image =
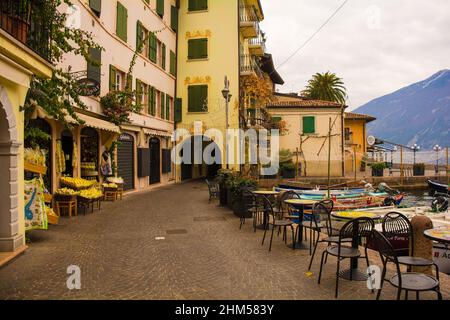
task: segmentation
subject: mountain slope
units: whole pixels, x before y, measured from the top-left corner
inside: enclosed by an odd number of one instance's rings
[[[416,143],[424,149],[432,149],[433,145],[450,146],[450,70],[442,70],[425,80],[411,85],[392,93],[376,99],[356,109],[355,112],[368,114],[376,117],[378,121],[372,122],[369,126],[369,133],[378,138],[410,146]]]

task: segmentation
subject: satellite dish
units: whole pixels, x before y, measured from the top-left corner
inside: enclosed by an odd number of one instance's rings
[[[376,138],[373,136],[368,136],[367,138],[367,142],[369,145],[370,146],[374,146],[376,142]]]

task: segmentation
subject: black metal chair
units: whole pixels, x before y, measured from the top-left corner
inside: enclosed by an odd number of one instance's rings
[[[330,216],[334,206],[333,200],[324,200],[314,205],[312,209],[311,214],[304,215],[310,219],[308,220],[304,220],[301,225],[305,230],[305,231],[310,230],[310,243],[309,254],[312,255],[312,246],[317,242],[316,237],[316,233],[318,239],[320,236],[320,232],[324,226],[323,221],[331,227],[331,216]],[[324,218],[324,220],[321,219]]]
[[[390,212],[382,219],[382,232],[383,234],[393,246],[398,258],[399,264],[407,266],[409,273],[412,269],[412,267],[434,267],[436,271],[436,277],[439,281],[439,267],[431,260],[418,257],[414,257],[414,235],[412,226],[408,218],[400,213],[396,212]],[[402,242],[406,244],[404,247],[401,247]]]
[[[339,230],[334,229],[332,222],[331,215],[333,207],[333,202],[331,205],[327,202],[321,202],[314,205],[313,210],[313,216],[309,227],[314,231],[316,236],[315,241],[314,248],[312,253],[308,270],[311,270],[312,264],[314,259],[318,244],[321,243],[327,243],[328,246],[339,243]],[[351,238],[343,239],[342,242],[352,242]],[[326,237],[321,239],[321,234],[326,233]],[[326,257],[328,256],[326,253]],[[326,264],[326,258],[325,261]]]
[[[242,192],[244,207],[244,211],[243,216],[240,217],[240,229],[242,229],[242,226],[245,224],[247,217],[252,217],[254,222],[254,227],[256,226],[255,221],[255,216],[258,212],[258,203],[257,199],[253,193],[252,191],[256,191],[256,187],[251,187],[249,186],[244,188]]]
[[[287,245],[287,227],[291,227],[293,243],[294,243],[295,239],[293,226],[293,222],[282,218],[282,214],[274,212],[273,207],[271,202],[266,196],[262,197],[264,209],[263,208],[264,215],[264,219],[268,226],[272,226],[271,236],[269,248],[269,252],[271,251],[274,233],[276,228],[283,228],[284,230],[283,235],[283,239]],[[268,228],[265,228],[262,243],[263,246],[264,244]]]
[[[396,251],[386,237],[378,231],[373,231],[372,238],[375,246],[376,246],[383,264],[383,269],[381,277],[380,287],[377,294],[377,301],[380,298],[384,283],[386,280],[393,286],[397,288],[397,300],[401,300],[401,294],[403,290],[407,293],[410,291],[415,292],[418,301],[420,292],[431,291],[436,291],[439,300],[442,300],[442,295],[440,292],[440,284],[439,280],[432,276],[426,274],[413,272],[401,272],[400,267],[400,263]],[[387,265],[389,262],[394,263],[396,270],[396,274],[389,279],[386,279]],[[407,294],[404,297],[408,298]]]
[[[350,221],[345,224],[339,232],[338,240],[337,244],[329,245],[326,250],[322,254],[318,282],[320,285],[321,278],[325,255],[329,255],[337,257],[336,285],[335,290],[335,297],[338,298],[338,293],[340,273],[340,264],[342,260],[347,259],[359,258],[365,258],[368,267],[371,266],[367,255],[362,257],[359,249],[351,246],[344,246],[344,244],[348,243],[348,240],[358,238],[359,240],[363,238],[370,239],[375,224],[373,220],[369,218],[359,218]]]
[[[220,196],[220,191],[219,184],[216,182],[205,179],[206,183],[208,187],[209,193],[209,203],[214,199],[218,199]]]

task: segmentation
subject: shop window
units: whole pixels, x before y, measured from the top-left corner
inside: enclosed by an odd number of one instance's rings
[[[81,131],[81,151],[80,155],[81,169],[81,177],[91,179],[98,178],[98,170],[99,142],[99,137],[98,133],[95,129],[91,128],[83,128]]]
[[[61,134],[61,139],[60,141],[62,149],[63,156],[65,160],[65,167],[62,173],[63,176],[68,176],[72,177],[73,175],[73,166],[74,152],[78,152],[74,146],[74,141],[72,132],[68,130],[64,130]],[[78,157],[78,155],[75,156]]]

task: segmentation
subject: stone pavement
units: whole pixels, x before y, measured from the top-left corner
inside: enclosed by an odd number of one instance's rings
[[[203,182],[194,182],[166,187],[148,192],[129,195],[122,202],[104,203],[102,211],[69,219],[63,218],[60,226],[52,226],[46,231],[35,231],[30,234],[31,242],[27,251],[11,263],[0,269],[0,299],[276,299],[296,300],[301,299],[334,299],[335,259],[331,257],[324,269],[322,285],[316,284],[320,252],[316,258],[312,277],[306,274],[309,257],[309,252],[298,250],[294,251],[286,247],[280,238],[275,238],[272,252],[268,253],[268,243],[261,247],[262,231],[253,234],[250,219],[243,229],[239,231],[239,220],[227,209],[218,207],[216,203],[208,204],[208,191]],[[340,299],[375,299],[375,295],[368,290],[365,282],[352,282],[341,280]],[[81,290],[67,290],[67,268],[70,264],[81,267]],[[450,299],[450,282],[448,276],[443,276],[442,291],[445,299]],[[388,283],[381,298],[394,299],[396,294]],[[435,299],[436,294],[423,294],[423,298]],[[380,263],[374,254],[371,260],[375,263]],[[156,240],[157,237],[165,237],[165,240]]]

